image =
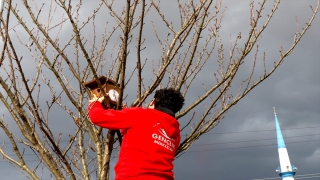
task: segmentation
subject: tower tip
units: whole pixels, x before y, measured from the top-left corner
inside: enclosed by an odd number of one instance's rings
[[[276,116],[276,112],[275,107],[273,107],[274,111],[274,115]]]

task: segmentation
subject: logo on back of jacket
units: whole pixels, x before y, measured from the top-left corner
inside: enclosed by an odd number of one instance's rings
[[[163,147],[173,152],[175,147],[175,144],[174,144],[176,140],[172,138],[169,137],[164,129],[162,128],[160,123],[156,123],[156,124],[152,126],[156,129],[156,132],[152,134],[152,138],[154,139],[154,143]]]

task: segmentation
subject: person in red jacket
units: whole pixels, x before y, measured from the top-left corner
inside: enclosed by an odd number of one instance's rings
[[[89,116],[92,123],[103,128],[114,129],[121,129],[122,131],[123,139],[120,151],[118,163],[115,167],[116,176],[116,180],[174,180],[173,166],[173,162],[176,151],[180,143],[180,132],[179,123],[175,117],[175,113],[179,111],[184,104],[184,98],[179,91],[172,88],[167,89],[161,89],[156,91],[153,99],[150,103],[148,108],[135,107],[133,108],[125,108],[121,110],[103,109],[101,103],[104,99],[95,97],[90,100],[89,109]]]

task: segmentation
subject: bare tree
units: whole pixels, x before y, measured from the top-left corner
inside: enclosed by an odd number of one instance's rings
[[[287,49],[280,48],[279,57],[269,69],[264,54],[260,57],[258,42],[278,8],[280,0],[276,0],[271,9],[266,8],[267,0],[250,3],[249,32],[241,32],[229,39],[230,47],[226,52],[220,30],[225,10],[221,0],[179,1],[175,2],[177,16],[166,15],[165,7],[166,3],[161,1],[130,0],[118,2],[113,0],[89,1],[76,0],[26,1],[6,0],[1,20],[1,33],[2,41],[0,83],[2,88],[0,91],[1,109],[6,108],[6,116],[0,117],[0,126],[7,137],[10,143],[3,143],[0,148],[0,153],[4,159],[31,179],[40,179],[47,170],[56,179],[109,179],[110,160],[117,154],[112,151],[119,148],[118,138],[110,131],[104,130],[91,124],[87,114],[89,92],[84,86],[85,82],[102,75],[112,79],[118,83],[121,90],[117,108],[126,99],[126,95],[137,96],[130,102],[131,106],[142,106],[146,99],[159,87],[174,87],[183,92],[187,99],[192,88],[203,85],[203,90],[199,92],[197,100],[193,102],[188,101],[184,108],[177,115],[177,119],[184,118],[185,123],[180,129],[188,136],[184,137],[176,154],[178,158],[202,135],[215,127],[229,109],[244,97],[254,88],[271,75],[294,49],[311,25],[319,10],[319,0],[311,10],[310,20],[301,28],[297,22],[297,32],[293,34],[293,44]],[[254,56],[253,66],[248,76],[244,78],[239,77],[241,64],[251,59],[245,57],[251,54]],[[70,125],[67,135],[59,131],[56,116],[64,117],[63,121]],[[26,159],[26,152],[30,152],[37,157],[37,166],[31,165]],[[264,71],[257,75],[256,65],[258,61],[262,62]],[[200,74],[212,76],[211,81],[201,82]],[[149,43],[159,43],[158,49],[151,49]],[[194,110],[200,106],[204,106],[202,114]],[[14,150],[7,152],[3,149],[10,145]],[[61,143],[64,139],[68,139],[66,145]],[[18,128],[19,132],[13,131],[12,128]],[[208,72],[208,66],[212,71]]]

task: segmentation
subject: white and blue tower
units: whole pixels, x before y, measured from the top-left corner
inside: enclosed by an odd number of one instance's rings
[[[278,146],[278,150],[280,165],[276,171],[283,180],[294,180],[294,176],[296,173],[297,168],[292,165],[291,165],[287,150],[282,134],[278,120],[276,114],[275,107],[274,109],[275,120],[276,126],[277,142]]]

